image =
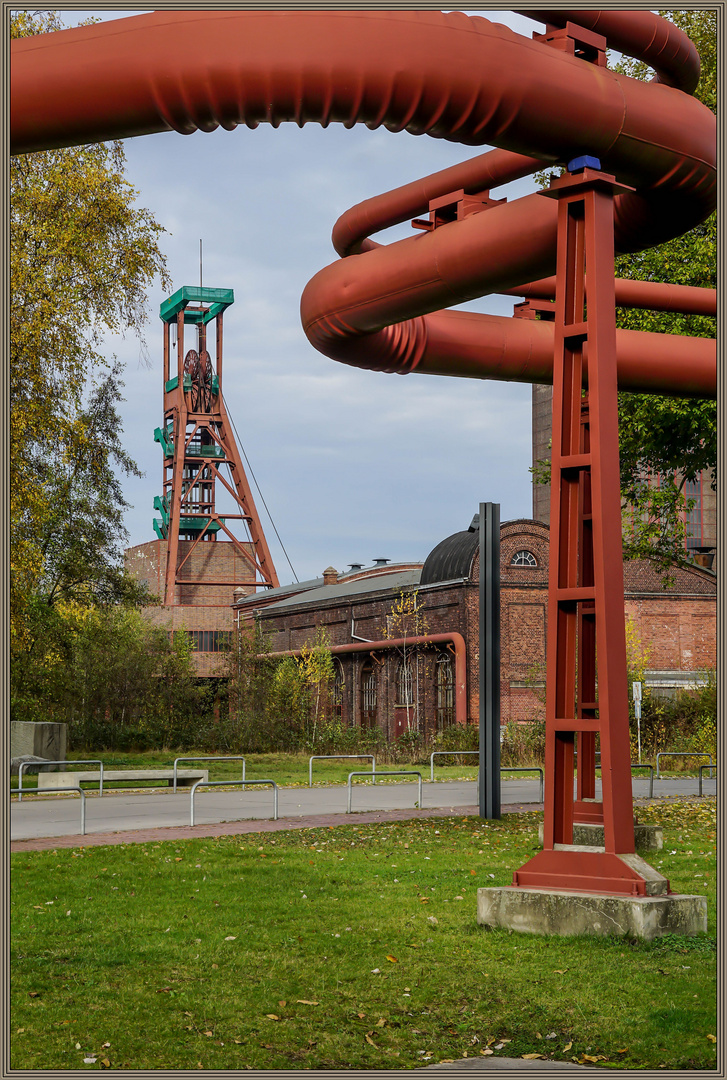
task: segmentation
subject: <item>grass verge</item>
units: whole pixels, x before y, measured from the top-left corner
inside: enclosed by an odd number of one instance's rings
[[[542,938],[479,928],[475,920],[477,887],[509,884],[512,872],[537,850],[537,814],[507,815],[498,823],[462,818],[309,829],[292,832],[17,854],[12,856],[12,1069],[409,1069],[437,1061],[488,1054],[516,1057],[531,1055],[625,1069],[703,1069],[715,1067],[715,805],[671,802],[639,810],[640,820],[657,820],[664,827],[665,845],[651,860],[678,892],[707,894],[710,914],[709,935],[692,939],[669,937],[650,944],[621,938]]]

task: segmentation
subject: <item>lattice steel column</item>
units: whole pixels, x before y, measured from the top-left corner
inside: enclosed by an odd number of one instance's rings
[[[579,159],[544,194],[558,200],[558,257],[555,328],[546,720],[544,850],[514,874],[514,885],[645,895],[647,883],[619,856],[634,853],[625,632],[618,439],[613,223],[613,196],[621,190],[595,159]],[[573,848],[573,821],[602,822],[605,850]],[[595,752],[597,735],[601,737],[602,803],[595,802]],[[574,754],[578,750],[577,792],[574,798]]]

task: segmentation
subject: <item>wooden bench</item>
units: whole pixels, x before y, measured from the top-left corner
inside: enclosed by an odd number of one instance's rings
[[[49,787],[76,787],[83,782],[100,782],[100,770],[89,770],[87,771],[59,771],[39,772],[38,777],[38,789]],[[171,768],[165,769],[103,769],[104,785],[112,781],[167,781],[169,787],[173,786],[174,770]],[[189,787],[198,780],[208,781],[208,770],[196,769],[177,769],[177,786]]]

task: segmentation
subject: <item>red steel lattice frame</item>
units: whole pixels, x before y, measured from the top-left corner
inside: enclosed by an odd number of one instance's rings
[[[558,260],[556,288],[546,715],[544,849],[514,874],[514,884],[525,887],[559,888],[645,895],[644,879],[617,856],[634,852],[626,654],[623,609],[623,574],[619,470],[613,224],[613,196],[618,189],[613,176],[588,168],[555,181],[546,194],[558,200]],[[573,847],[573,822],[601,823],[604,830],[604,851],[583,851]],[[601,738],[602,802],[595,802],[595,755],[597,735]],[[573,777],[577,744],[577,789],[574,797]],[[584,393],[586,352],[588,357],[587,389]]]

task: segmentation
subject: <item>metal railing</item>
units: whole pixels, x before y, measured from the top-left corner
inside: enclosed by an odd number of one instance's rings
[[[340,755],[314,755],[309,758],[309,787],[312,787],[312,763],[314,760],[335,759],[370,759],[372,763],[372,774],[375,774],[375,759],[374,755],[366,754],[344,754]]]
[[[501,767],[499,772],[537,772],[539,775],[539,801],[544,802],[544,776],[543,769],[539,767],[534,767]]]
[[[659,759],[665,756],[696,757],[708,757],[710,766],[713,764],[711,753],[703,752],[659,752],[656,756],[656,776],[658,780],[660,778],[659,763]]]
[[[653,798],[654,778],[654,766],[646,763],[641,764],[631,762],[631,770],[638,769],[647,769],[650,771],[649,792],[649,798]]]
[[[80,816],[81,832],[82,836],[86,834],[86,818],[85,807],[86,793],[82,790],[80,786],[75,787],[55,787],[39,789],[35,789],[25,788],[25,794],[66,793],[70,793],[77,792],[81,797],[81,812]],[[20,801],[22,789],[20,788],[10,789],[10,794],[18,794],[19,800]]]
[[[349,774],[347,786],[347,813],[351,813],[352,793],[352,777],[363,777],[375,780],[376,776],[384,777],[413,775],[418,777],[418,805],[420,809],[422,805],[422,777],[420,772],[416,771],[394,771],[375,774],[376,773],[362,772],[353,772]]]
[[[708,764],[706,765],[699,765],[699,796],[701,797],[703,793],[703,771],[708,770],[716,772],[717,770],[717,765]],[[711,775],[709,779],[714,779]]]
[[[245,781],[245,771],[246,767],[245,758],[241,756],[221,756],[211,755],[213,756],[191,757],[179,757],[174,760],[173,767],[173,794],[177,792],[177,779],[178,773],[177,766],[180,761],[188,762],[211,761],[242,761],[242,780]]]
[[[37,768],[39,772],[43,768],[47,765],[69,765],[73,766],[91,764],[98,764],[100,767],[99,790],[99,796],[103,796],[103,762],[99,759],[89,759],[85,760],[71,761],[63,760],[59,761],[27,762],[22,762],[19,767],[18,778],[18,801],[22,801],[23,789],[27,793],[36,790],[31,788],[22,789],[22,777],[24,769]],[[70,787],[62,790],[74,790],[74,788]],[[43,787],[44,791],[53,790]]]
[[[479,750],[466,751],[460,750],[454,750],[450,751],[443,751],[433,752],[430,757],[430,781],[434,782],[434,758],[437,756],[471,755],[475,755],[479,757]]]
[[[275,781],[269,780],[246,780],[206,781],[202,779],[195,782],[190,789],[190,825],[195,826],[194,801],[195,792],[199,786],[225,786],[242,785],[243,787],[251,785],[271,785],[273,789],[274,799],[274,809],[273,820],[278,820],[278,787]]]

